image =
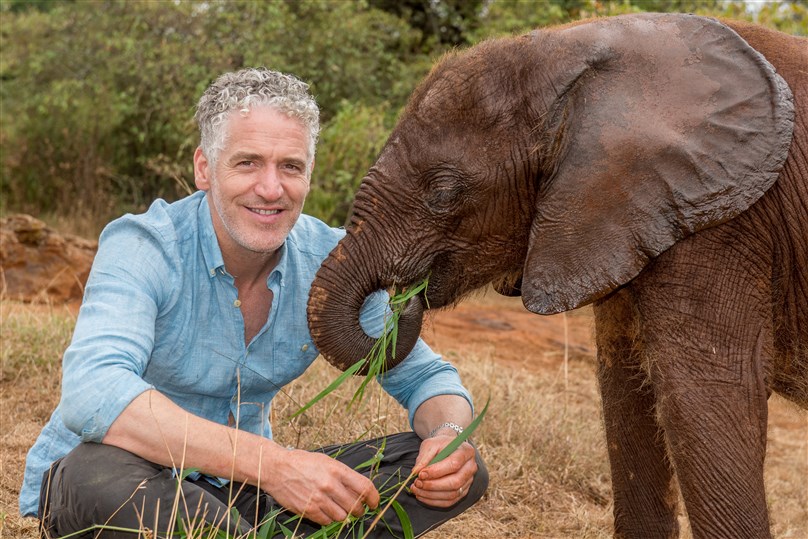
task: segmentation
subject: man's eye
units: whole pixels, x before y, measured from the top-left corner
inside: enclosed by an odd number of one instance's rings
[[[245,160],[238,163],[237,166],[242,167],[251,167],[254,163],[254,162],[249,160]]]

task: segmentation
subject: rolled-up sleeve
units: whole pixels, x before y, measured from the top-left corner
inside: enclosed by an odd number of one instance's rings
[[[101,442],[111,424],[135,397],[153,387],[142,378],[154,346],[156,317],[160,308],[170,297],[170,290],[178,288],[172,281],[171,263],[164,247],[165,240],[156,229],[142,226],[130,220],[122,219],[108,226],[102,234],[71,343],[65,352],[63,364],[62,394],[60,408],[64,425],[84,441]]]
[[[473,403],[470,393],[462,384],[460,377],[455,367],[441,358],[420,337],[410,354],[394,368],[380,375],[378,379],[383,388],[401,405],[407,410],[410,424],[412,427],[415,412],[422,403],[431,398],[440,395],[457,395],[465,398],[473,410]],[[360,321],[363,328],[369,335],[377,337],[382,334],[385,318],[391,314],[387,305],[388,295],[381,290],[368,297],[361,312]]]

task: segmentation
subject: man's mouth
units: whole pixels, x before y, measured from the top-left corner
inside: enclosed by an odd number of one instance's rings
[[[249,208],[250,210],[251,211],[260,215],[273,215],[277,214],[281,212],[281,210],[276,209],[272,210],[268,210],[255,208]]]

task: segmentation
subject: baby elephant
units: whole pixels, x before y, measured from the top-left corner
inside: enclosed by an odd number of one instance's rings
[[[804,407],[808,404],[808,40],[747,24],[679,14],[638,14],[588,21],[485,42],[442,59],[413,94],[395,130],[358,191],[348,234],[324,263],[310,292],[309,325],[320,353],[343,370],[364,356],[374,342],[358,325],[358,313],[367,295],[376,290],[430,280],[424,297],[412,300],[400,323],[397,354],[389,366],[403,358],[419,333],[423,309],[448,307],[489,282],[504,294],[520,295],[529,311],[545,315],[594,304],[600,383],[614,494],[615,536],[664,539],[678,535],[677,502],[680,488],[695,538],[768,538],[770,534],[763,480],[768,398],[773,390]]]

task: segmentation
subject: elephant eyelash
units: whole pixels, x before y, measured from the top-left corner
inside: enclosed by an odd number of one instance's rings
[[[440,187],[442,188],[433,189],[427,197],[426,202],[429,207],[433,212],[440,213],[445,213],[450,211],[459,206],[462,199],[462,189],[457,187]]]
[[[465,189],[465,182],[463,182],[460,175],[453,170],[450,171],[442,168],[427,175],[427,181],[425,202],[431,210],[440,213],[444,213],[449,211],[458,206],[462,200]]]

